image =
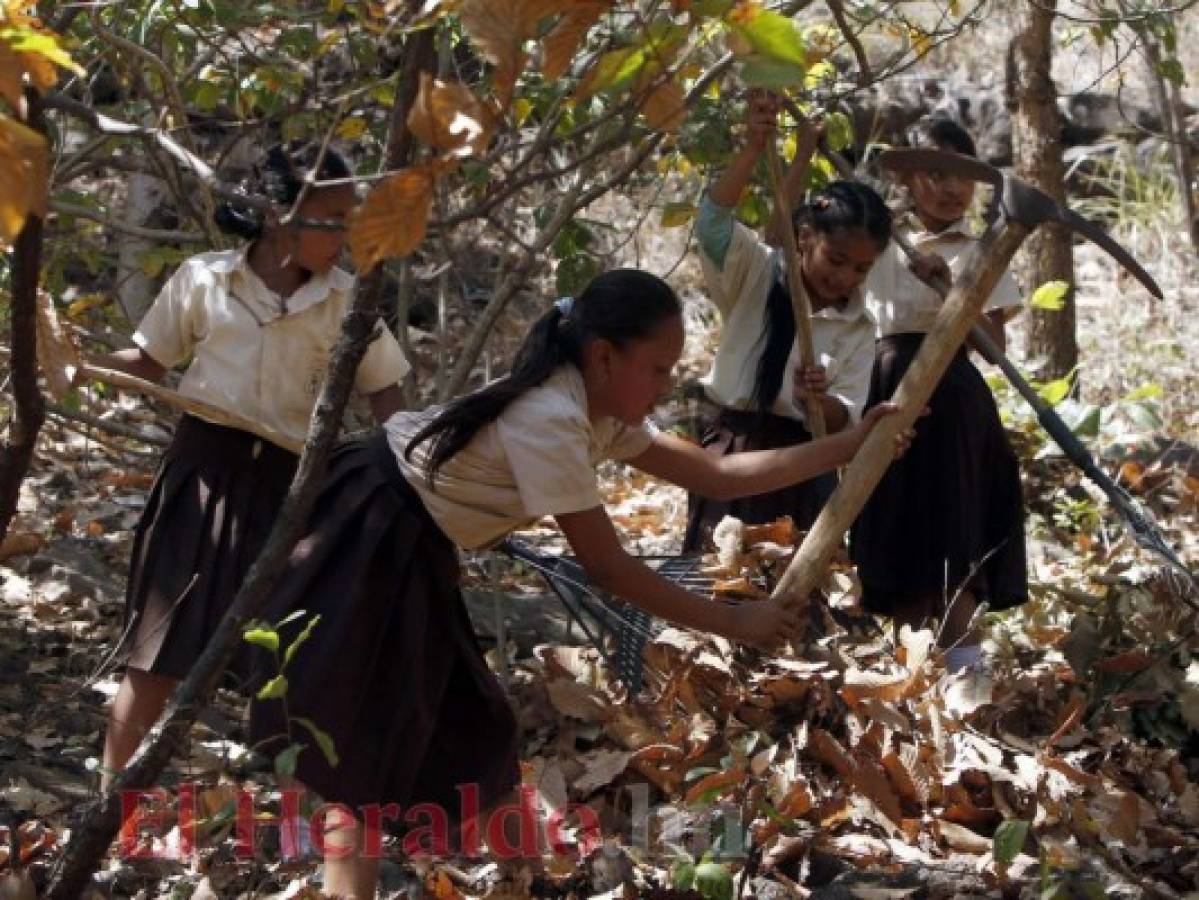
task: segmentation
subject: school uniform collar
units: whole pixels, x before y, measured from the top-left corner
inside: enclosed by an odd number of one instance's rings
[[[925,229],[922,222],[915,213],[909,213],[902,219],[902,225],[914,246],[921,247],[929,247],[945,243],[958,243],[965,241],[974,240],[975,236],[966,218],[962,217],[949,224],[946,228],[939,232],[932,232]]]
[[[852,322],[867,315],[865,309],[863,291],[859,288],[853,291],[842,303],[824,307],[818,310],[813,310],[812,317],[818,319]],[[785,268],[782,251],[775,249],[775,267],[776,280],[786,285]],[[800,289],[808,300],[809,308],[813,307],[806,286],[801,280]]]
[[[228,283],[232,289],[236,290],[240,299],[277,314],[284,306],[279,295],[268,287],[253,270],[248,262],[249,244],[242,248],[218,253],[209,267],[215,272],[231,277]],[[333,267],[326,273],[313,276],[287,298],[285,306],[288,315],[299,313],[324,301],[332,292],[347,293],[354,287],[354,277],[338,267]]]

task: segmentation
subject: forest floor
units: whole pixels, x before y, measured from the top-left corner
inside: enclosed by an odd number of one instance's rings
[[[1011,390],[994,385],[1022,461],[1027,501],[1032,599],[1019,610],[984,617],[991,669],[967,678],[946,678],[929,631],[900,636],[853,617],[856,581],[843,563],[830,573],[825,589],[836,618],[813,606],[811,633],[793,654],[765,657],[717,640],[668,628],[646,650],[647,691],[631,700],[532,575],[494,557],[470,557],[469,602],[491,659],[505,675],[524,733],[524,773],[543,815],[572,809],[532,891],[539,896],[700,896],[680,888],[677,858],[709,851],[747,896],[1181,896],[1199,890],[1199,622],[1156,557],[1137,550],[1098,492],[1050,448]],[[0,866],[15,852],[36,884],[96,787],[106,711],[120,675],[112,649],[119,635],[130,541],[160,447],[54,415],[42,435],[0,569],[0,811],[9,831]],[[1187,263],[1170,274],[1167,301],[1154,305],[1084,247],[1078,260],[1082,395],[1058,406],[1161,525],[1188,565],[1199,568],[1199,382],[1192,351],[1199,343],[1199,294]],[[130,838],[145,858],[114,851],[96,880],[96,895],[154,897],[319,896],[319,859],[279,859],[277,828],[260,824],[254,853],[242,854],[238,842],[238,790],[265,816],[279,809],[270,764],[255,763],[241,742],[243,701],[226,691],[167,772],[159,822]],[[602,471],[608,507],[632,548],[647,555],[676,553],[686,510],[682,493],[615,466]],[[396,842],[382,868],[384,896],[520,894],[529,880],[502,881],[495,857],[432,859],[402,854]],[[694,267],[682,266],[673,280],[688,299],[690,341],[681,371],[685,381],[702,372],[711,353],[714,317],[700,298]],[[111,395],[90,399],[80,411],[164,441],[172,416],[133,398]],[[194,790],[199,850],[178,859],[180,787]],[[551,528],[523,535],[546,550],[561,548]],[[755,578],[765,566],[760,546],[741,559]],[[505,662],[496,650],[497,602],[509,653]],[[684,403],[667,417],[686,420]]]

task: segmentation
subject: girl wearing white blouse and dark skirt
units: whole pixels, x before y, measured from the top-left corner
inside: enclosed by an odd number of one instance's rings
[[[708,452],[720,456],[800,444],[811,440],[803,401],[807,392],[818,397],[828,433],[834,433],[857,422],[865,402],[874,350],[874,326],[865,309],[859,285],[889,242],[891,215],[881,197],[866,185],[836,181],[784,216],[785,227],[795,227],[803,275],[799,287],[811,307],[815,364],[805,370],[800,364],[795,320],[781,252],[734,218],[734,210],[769,141],[775,140],[778,100],[760,92],[749,99],[746,144],[701,202],[695,231],[709,294],[722,316],[719,345],[703,389],[710,404],[701,443]],[[684,550],[709,550],[711,531],[726,514],[756,525],[788,515],[802,529],[812,524],[835,485],[835,474],[765,493],[723,502],[691,493]],[[798,198],[818,134],[815,124],[803,121],[795,158],[784,183],[787,196]]]
[[[217,211],[217,225],[252,242],[240,249],[199,254],[183,262],[164,286],[132,338],[137,347],[107,355],[97,362],[157,382],[170,368],[189,360],[179,393],[255,421],[298,443],[304,440],[326,366],[353,288],[353,277],[335,266],[343,241],[339,226],[356,203],[349,185],[316,187],[308,191],[297,217],[325,222],[326,228],[279,224],[276,217],[292,207],[318,155],[315,145],[276,146],[266,154],[252,188],[278,205],[265,222],[225,205]],[[164,456],[135,533],[126,598],[126,617],[121,649],[126,671],[110,712],[103,757],[103,784],[122,769],[172,692],[202,652],[266,540],[299,461],[293,452],[248,432],[184,414]],[[379,422],[402,407],[399,382],[410,369],[393,335],[381,326],[356,372],[355,390],[367,396]],[[340,155],[328,150],[316,175],[320,179],[344,178],[352,173]],[[238,681],[249,677],[249,645],[231,668]]]
[[[851,530],[850,548],[863,585],[865,608],[913,627],[940,618],[940,639],[952,671],[982,659],[977,637],[969,627],[980,602],[997,611],[1014,607],[1027,599],[1024,512],[1018,462],[1005,434],[991,390],[963,347],[953,360],[930,399],[929,414],[918,422],[912,451],[888,469]],[[944,171],[911,175],[906,181],[915,212],[901,224],[920,255],[911,262],[894,246],[873,269],[864,287],[867,305],[880,327],[868,406],[890,399],[936,318],[942,299],[923,279],[951,280],[975,240],[963,219],[973,198],[974,184]],[[1021,295],[1010,274],[1003,273],[978,322],[1002,348],[1005,324],[1021,307]],[[975,156],[974,142],[960,126],[946,119],[930,125],[927,144],[948,151]]]

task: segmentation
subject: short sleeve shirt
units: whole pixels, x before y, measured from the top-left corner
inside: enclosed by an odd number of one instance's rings
[[[893,241],[871,270],[863,287],[867,310],[877,323],[879,336],[910,332],[929,332],[942,304],[940,295],[911,272],[906,255]],[[912,215],[902,223],[914,248],[921,252],[935,252],[946,260],[955,279],[960,275],[976,238],[970,233],[964,220],[960,220],[938,233],[926,232]],[[986,311],[1003,310],[1009,319],[1017,314],[1022,306],[1021,293],[1012,276],[1004,271],[985,306]]]
[[[530,524],[544,516],[582,511],[603,505],[596,482],[595,467],[605,459],[622,460],[634,459],[650,447],[655,429],[649,424],[631,428],[608,416],[594,421],[588,415],[584,383],[577,368],[568,364],[557,370],[545,383],[524,393],[507,407],[496,420],[480,430],[468,445],[441,467],[432,486],[425,473],[428,443],[419,444],[409,461],[404,453],[412,437],[441,411],[441,406],[420,412],[401,412],[392,416],[384,426],[399,467],[441,529],[460,546],[469,549],[491,545],[512,531]]]
[[[764,317],[769,292],[782,275],[782,255],[761,240],[752,230],[733,219],[732,211],[718,205],[705,195],[697,228],[702,266],[710,297],[722,314],[722,329],[712,368],[702,381],[710,400],[730,409],[756,410],[754,395],[757,369],[764,347]],[[830,384],[829,394],[838,398],[849,412],[851,421],[859,418],[867,397],[874,354],[875,327],[865,308],[861,291],[856,291],[841,304],[823,307],[812,314],[813,347],[817,363],[825,368]],[[784,370],[781,388],[770,411],[774,414],[803,421],[806,413],[794,400],[794,371],[801,357],[797,340]],[[721,260],[712,255],[727,247]]]
[[[195,255],[184,262],[164,286],[132,338],[136,345],[167,369],[192,358],[180,384],[180,393],[261,423],[302,443],[353,289],[354,278],[339,268],[311,279],[285,300],[267,287],[248,265],[244,249]],[[397,342],[381,321],[355,376],[355,390],[368,395],[399,382],[410,369]]]

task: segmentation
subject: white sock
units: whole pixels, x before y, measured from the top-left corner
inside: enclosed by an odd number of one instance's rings
[[[313,852],[313,846],[311,842],[309,820],[302,816],[291,817],[280,822],[280,857],[285,860],[293,860],[300,859]]]
[[[954,646],[945,652],[946,669],[948,673],[953,674],[976,663],[981,662],[984,658],[981,646],[976,644]]]

